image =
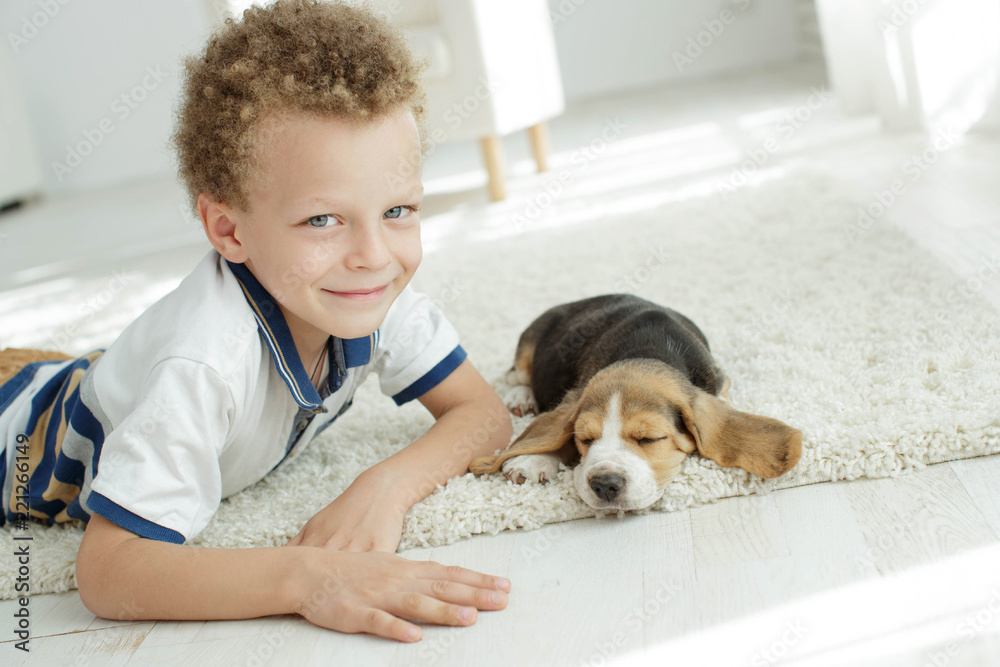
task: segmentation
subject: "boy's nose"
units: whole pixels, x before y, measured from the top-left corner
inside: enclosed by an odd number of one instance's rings
[[[392,255],[380,229],[372,229],[362,226],[357,232],[352,240],[351,249],[349,260],[353,268],[363,268],[373,270],[385,268],[392,260]]]

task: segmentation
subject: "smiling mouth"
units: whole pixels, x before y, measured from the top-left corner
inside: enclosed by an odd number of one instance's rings
[[[380,298],[386,291],[388,286],[384,285],[376,288],[356,290],[346,291],[335,291],[323,289],[323,291],[338,297],[355,301],[359,301],[374,300]]]

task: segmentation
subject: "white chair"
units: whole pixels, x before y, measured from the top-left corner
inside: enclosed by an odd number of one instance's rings
[[[428,58],[429,66],[425,73],[429,138],[433,145],[449,140],[476,138],[480,140],[489,179],[489,195],[495,201],[505,198],[505,171],[501,137],[527,128],[539,172],[547,169],[548,138],[546,121],[563,112],[564,100],[553,33],[546,0],[375,0],[372,4],[406,32],[411,49],[418,58]]]

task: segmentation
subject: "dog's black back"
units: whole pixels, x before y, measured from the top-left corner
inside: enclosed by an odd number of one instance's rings
[[[659,360],[683,372],[695,386],[714,395],[719,393],[724,377],[712,358],[706,338],[696,325],[682,314],[633,295],[615,294],[594,297],[554,307],[535,320],[522,334],[519,347],[535,344],[531,370],[531,385],[541,413],[557,406],[568,391],[584,384],[599,371],[610,364],[627,359],[645,358]]]

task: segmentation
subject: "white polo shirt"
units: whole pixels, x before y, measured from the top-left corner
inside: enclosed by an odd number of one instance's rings
[[[327,378],[321,395],[311,383],[277,303],[243,264],[229,263],[212,250],[180,285],[138,317],[102,355],[99,351],[72,361],[32,363],[0,388],[0,436],[6,444],[6,455],[0,466],[5,520],[15,519],[17,455],[26,451],[31,481],[28,503],[31,515],[49,523],[88,518],[92,511],[145,538],[181,543],[197,535],[208,523],[222,499],[251,485],[302,448],[349,407],[355,391],[373,369],[378,374],[381,390],[400,404],[420,396],[444,379],[467,357],[452,326],[426,296],[405,287],[375,334],[359,339],[330,339]],[[16,447],[17,435],[27,435],[27,446]]]

